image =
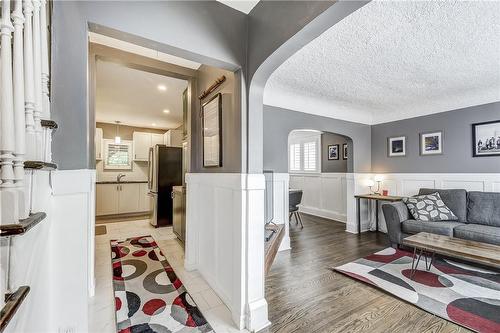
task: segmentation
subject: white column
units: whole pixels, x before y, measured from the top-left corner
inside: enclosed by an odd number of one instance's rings
[[[1,61],[1,99],[0,103],[1,121],[1,144],[0,142],[1,173],[2,187],[14,187],[13,153],[15,148],[14,119],[13,102],[12,69],[12,60],[11,35],[14,29],[10,19],[10,0],[4,0],[2,3],[2,14],[0,27],[1,43],[1,49],[0,53]]]
[[[36,160],[43,160],[43,136],[41,124],[43,98],[42,97],[41,50],[40,13],[40,7],[41,5],[40,0],[33,0],[32,2],[34,7],[33,12],[33,53],[34,75],[34,87],[35,99],[34,97],[35,104],[34,113],[36,148]]]
[[[14,122],[15,136],[14,167],[15,185],[18,187],[23,187],[24,173],[25,138],[25,116],[24,101],[23,52],[23,27],[24,19],[22,11],[22,0],[15,0],[14,5],[14,10],[12,14],[12,19],[14,26],[13,62],[13,88],[14,94],[13,98],[14,104]]]
[[[50,111],[49,88],[49,61],[48,46],[47,23],[47,0],[41,0],[40,16],[41,30],[41,69],[42,91],[42,119],[50,119]]]
[[[36,160],[36,142],[35,133],[34,110],[35,106],[34,91],[34,87],[33,50],[33,31],[32,20],[33,6],[31,0],[25,0],[23,5],[25,18],[24,41],[24,76],[25,98],[25,111],[26,133],[26,159],[31,160]]]

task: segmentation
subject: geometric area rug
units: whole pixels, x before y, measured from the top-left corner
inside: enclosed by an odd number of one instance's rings
[[[500,332],[500,272],[476,267],[446,259],[436,256],[430,271],[425,271],[425,260],[421,259],[418,269],[411,280],[410,275],[413,253],[397,249],[388,248],[379,252],[335,268],[334,270],[379,288],[424,310],[447,320],[475,331],[487,333]]]
[[[113,269],[113,285],[115,300],[117,332],[128,333],[176,332],[180,333],[201,332],[205,333],[214,332],[179,279],[152,237],[148,236],[141,236],[120,241],[111,240],[112,265]]]

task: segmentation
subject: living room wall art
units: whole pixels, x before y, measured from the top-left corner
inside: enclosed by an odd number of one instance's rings
[[[494,156],[500,156],[500,120],[495,120],[497,121],[492,121],[472,124],[473,152],[473,157]]]
[[[339,160],[339,145],[337,144],[333,145],[329,145],[328,148],[328,160]]]
[[[406,155],[406,136],[400,136],[396,137],[389,137],[388,140],[388,156],[391,157],[402,157]]]
[[[443,131],[436,131],[432,132],[420,133],[420,155],[438,155],[443,154]]]
[[[347,143],[344,143],[343,146],[343,159],[346,160],[347,160],[348,154],[348,148]]]

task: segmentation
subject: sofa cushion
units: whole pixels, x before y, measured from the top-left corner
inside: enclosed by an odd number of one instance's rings
[[[421,188],[418,195],[423,195],[438,192],[442,200],[451,210],[458,217],[458,221],[463,222],[467,222],[467,194],[466,190],[462,189],[435,189]]]
[[[454,215],[450,208],[445,205],[440,196],[439,193],[436,192],[431,194],[425,195],[421,195],[407,198],[403,198],[403,202],[406,204],[412,215],[416,220],[429,221],[453,221],[458,220],[458,217]]]
[[[492,226],[477,224],[468,224],[464,225],[458,226],[454,229],[454,237],[481,242],[493,244],[500,245],[500,228]]]
[[[425,232],[442,235],[451,236],[455,235],[453,231],[455,227],[467,225],[456,221],[447,221],[437,222],[414,220],[407,220],[402,222],[401,227],[402,231],[409,234],[415,234],[421,232]]]
[[[469,223],[486,225],[500,227],[500,193],[472,191],[468,193],[468,213],[467,222]]]

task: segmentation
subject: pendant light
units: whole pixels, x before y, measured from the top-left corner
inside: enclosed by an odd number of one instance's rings
[[[121,122],[119,121],[115,121],[116,125],[116,134],[114,142],[116,144],[120,144],[121,142],[121,137],[119,135],[119,127]]]

